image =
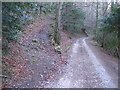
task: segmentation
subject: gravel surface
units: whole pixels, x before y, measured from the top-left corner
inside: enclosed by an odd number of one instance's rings
[[[106,54],[99,50],[101,48],[91,45],[90,40],[86,40],[89,38],[83,37],[83,38],[77,39],[76,42],[74,42],[70,51],[69,50],[70,54],[68,61],[69,64],[67,65],[65,73],[59,78],[59,80],[52,84],[50,84],[50,87],[54,88],[58,87],[56,88],[117,88],[118,86],[118,67],[117,60],[113,57]],[[109,63],[109,65],[105,65],[105,63]],[[110,65],[110,64],[114,66],[112,68]],[[102,57],[105,56],[107,57]],[[110,70],[107,69],[109,68]]]

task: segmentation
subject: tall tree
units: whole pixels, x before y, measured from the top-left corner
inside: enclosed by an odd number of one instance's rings
[[[102,17],[105,18],[107,17],[107,11],[109,3],[107,2],[102,2]],[[105,39],[105,33],[103,29],[102,30],[102,38],[101,47],[104,47],[105,43],[104,45]]]
[[[63,4],[62,13],[62,24],[63,30],[65,30],[72,34],[79,33],[81,32],[81,27],[82,29],[84,25],[84,21],[85,17],[84,13],[81,9],[81,8],[76,7],[74,3],[70,2],[65,3]]]
[[[99,4],[98,0],[97,0],[96,5],[96,26],[95,35],[95,39],[97,36],[98,24],[98,2]]]
[[[60,45],[60,28],[61,20],[60,22],[61,18],[61,2],[57,2],[59,3],[56,3],[56,13],[55,20],[56,18],[55,23],[54,36],[54,38],[55,44]]]

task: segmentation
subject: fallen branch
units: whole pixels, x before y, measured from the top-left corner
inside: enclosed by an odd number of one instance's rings
[[[0,75],[0,77],[7,78],[11,78],[8,76],[4,75]]]
[[[64,51],[62,51],[62,53],[66,52],[70,49],[71,45],[69,47],[68,45]]]

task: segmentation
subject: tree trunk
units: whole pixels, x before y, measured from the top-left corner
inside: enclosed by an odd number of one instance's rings
[[[40,13],[40,19],[42,15],[42,6],[43,8],[42,3],[40,3],[40,11],[39,15]]]
[[[97,36],[98,24],[98,0],[97,0],[96,13],[96,27],[95,34],[95,38],[97,41]]]
[[[60,29],[61,25],[61,6],[62,6],[60,2],[56,4],[56,15],[55,19],[56,17],[55,27],[54,36],[54,40],[57,45],[60,45],[60,31],[61,27]]]
[[[108,2],[103,2],[103,17],[106,17],[107,16],[107,12],[108,6],[109,5]],[[102,32],[102,36],[103,34],[102,39],[101,47],[103,47],[104,48],[105,43],[104,45],[105,41],[105,33],[103,29]]]
[[[118,57],[120,60],[120,26],[118,26]]]

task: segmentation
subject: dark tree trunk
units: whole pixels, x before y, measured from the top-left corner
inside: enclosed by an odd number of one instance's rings
[[[42,14],[42,4],[40,7],[40,18]]]
[[[118,57],[120,60],[120,26],[118,26]]]
[[[60,45],[60,21],[61,9],[60,11],[61,7],[61,3],[60,2],[56,4],[56,15],[55,19],[56,17],[55,27],[54,36],[54,40],[56,44]]]
[[[97,37],[96,33],[97,35],[98,25],[98,0],[97,0],[96,5],[97,3],[96,10],[96,27],[95,34],[95,38],[97,41]]]

